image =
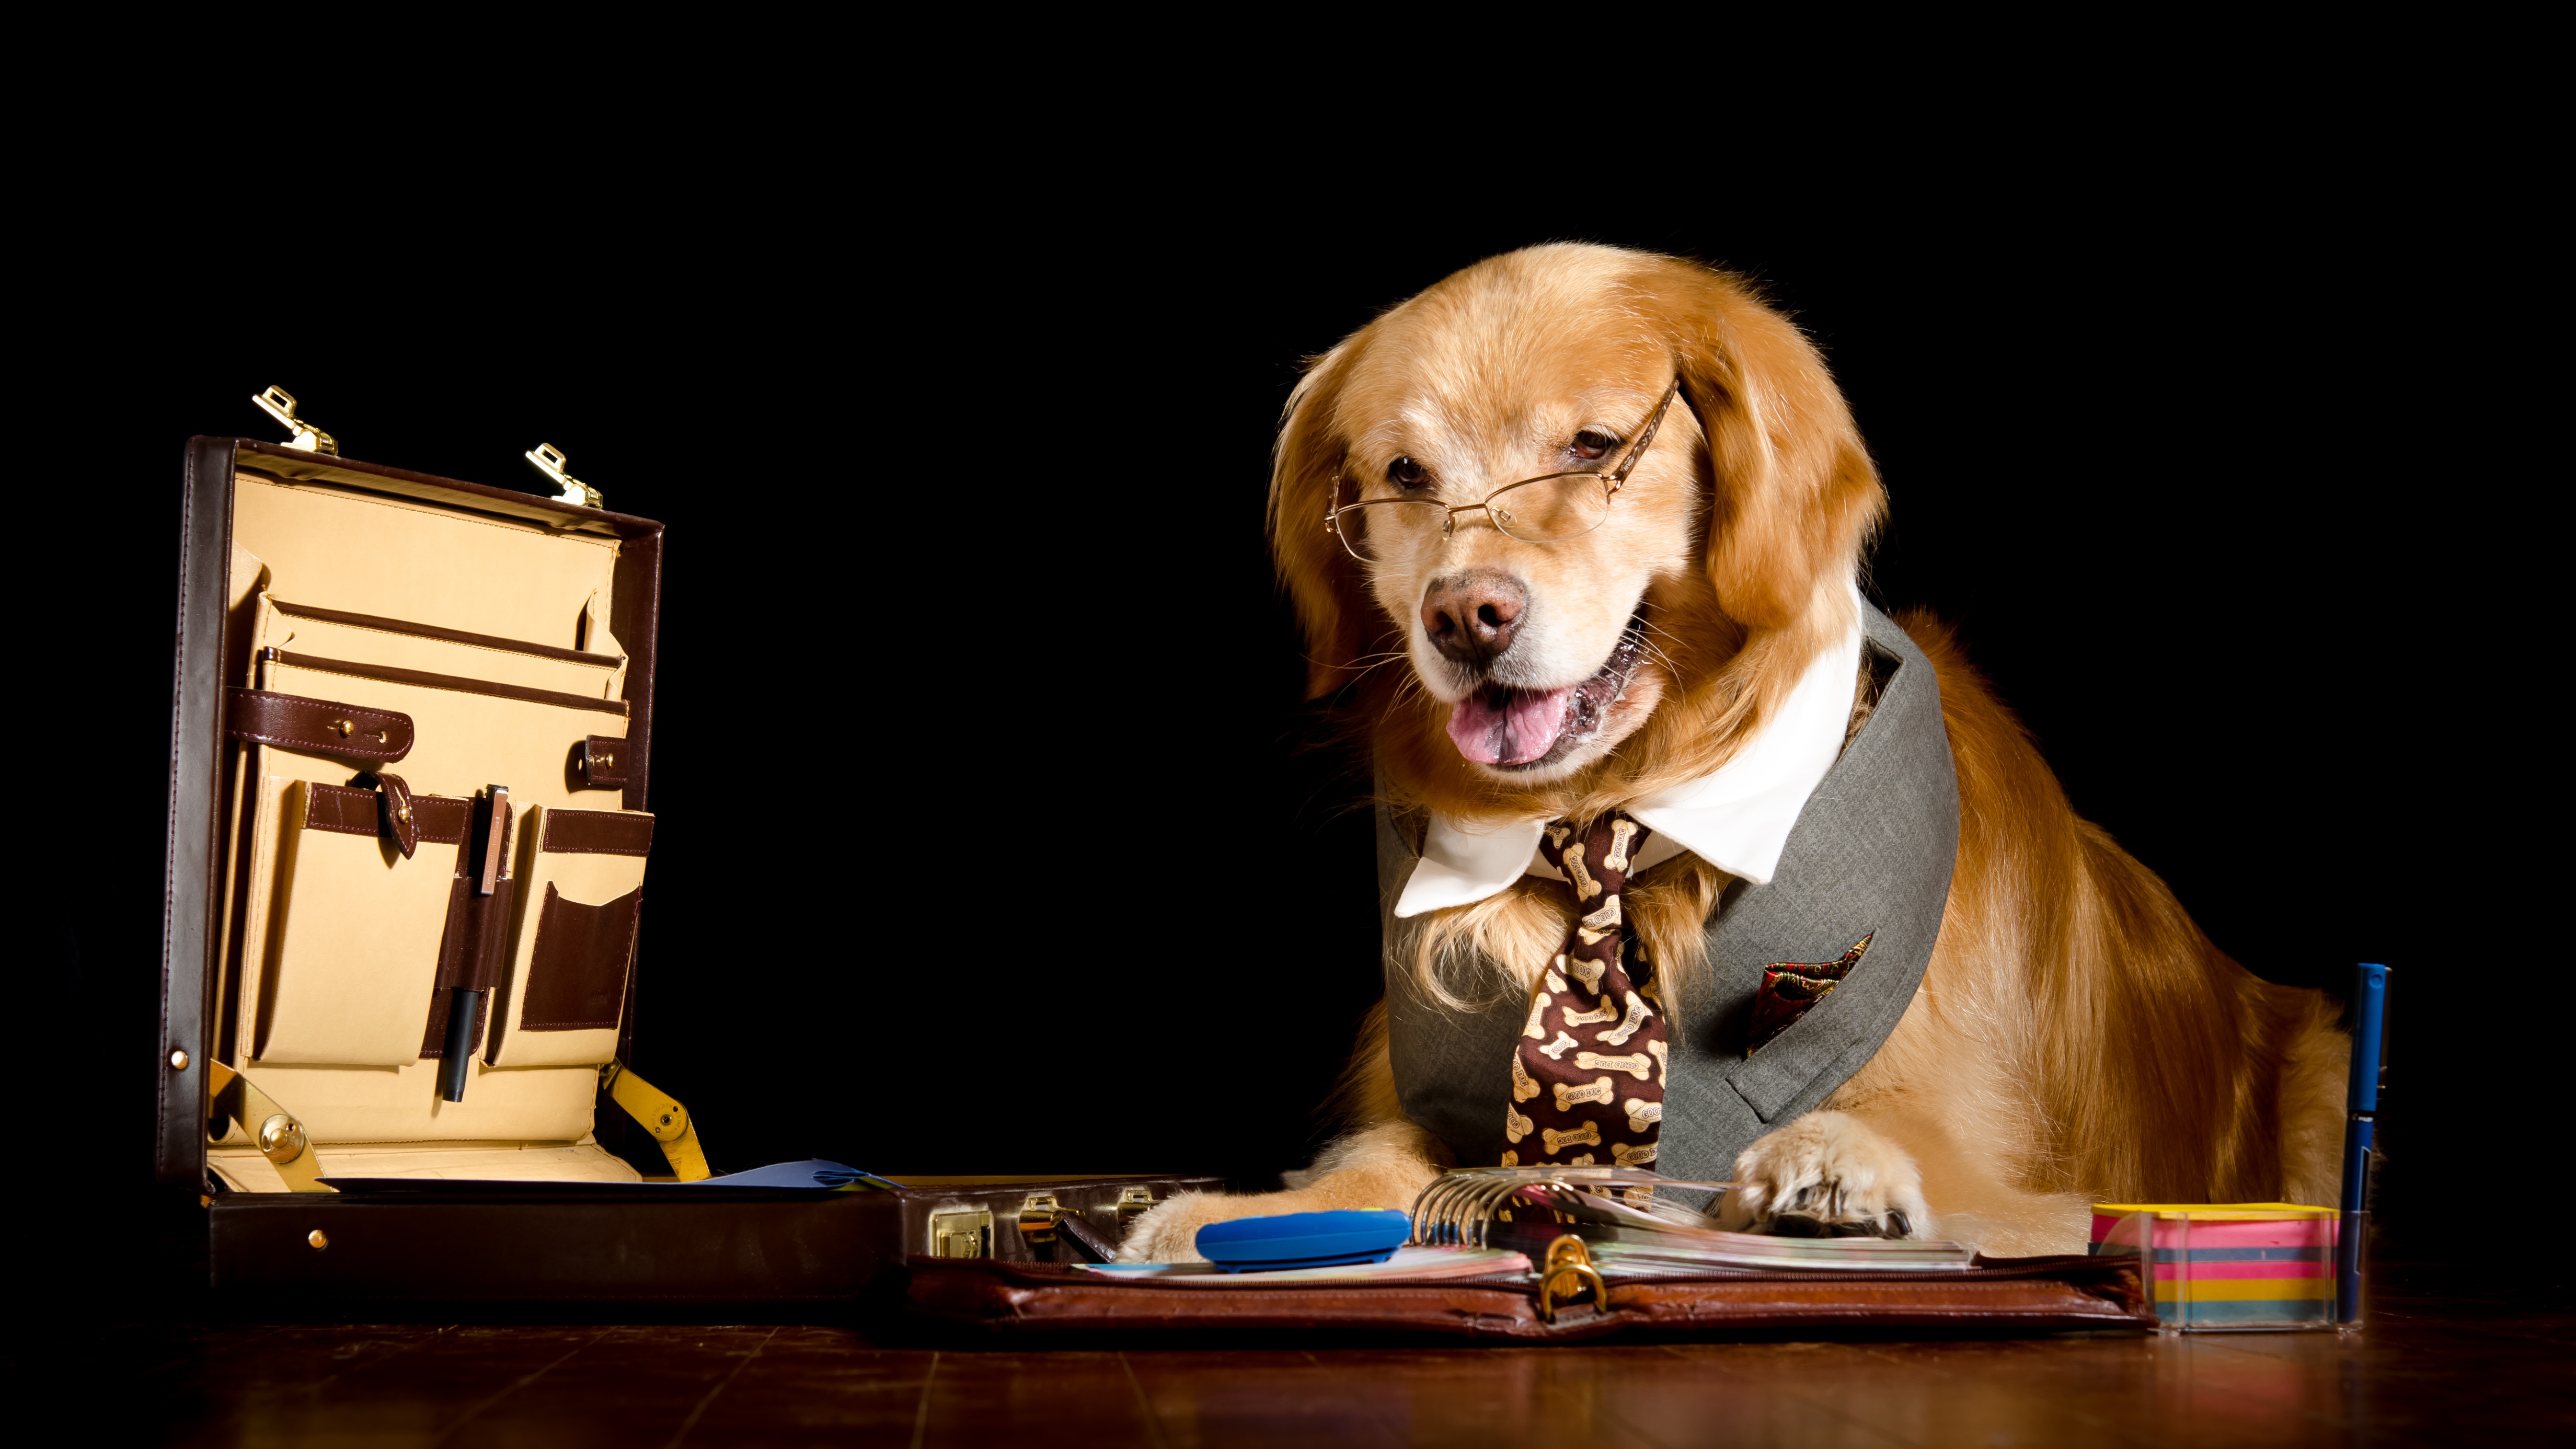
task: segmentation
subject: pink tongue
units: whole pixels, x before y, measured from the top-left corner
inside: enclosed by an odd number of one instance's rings
[[[1494,690],[1481,691],[1455,706],[1447,727],[1451,738],[1466,760],[1495,764],[1520,764],[1540,758],[1553,746],[1563,728],[1571,686],[1541,693],[1520,690],[1504,691],[1499,709],[1493,703]]]

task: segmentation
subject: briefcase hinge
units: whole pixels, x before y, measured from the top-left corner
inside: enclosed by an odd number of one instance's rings
[[[331,1193],[337,1190],[320,1181],[320,1166],[304,1125],[244,1076],[222,1062],[208,1060],[208,1129],[210,1139],[223,1137],[234,1118],[242,1123],[263,1156],[275,1167],[290,1192]]]
[[[262,393],[252,398],[253,403],[294,434],[285,446],[335,457],[339,452],[335,439],[312,424],[296,417],[297,400],[278,386],[272,384]]]
[[[568,471],[568,458],[563,452],[549,444],[542,442],[522,456],[559,488],[559,492],[554,501],[574,504],[594,509],[605,508],[600,491],[572,477]]]
[[[613,1059],[598,1068],[601,1089],[659,1144],[678,1181],[698,1181],[712,1175],[690,1117],[684,1106]]]

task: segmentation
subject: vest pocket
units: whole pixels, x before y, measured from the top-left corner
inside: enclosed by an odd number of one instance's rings
[[[655,818],[648,813],[533,807],[523,828],[518,888],[519,920],[485,1061],[492,1067],[594,1065],[613,1058],[639,925],[643,879]]]
[[[466,801],[414,794],[407,803],[419,832],[414,855],[404,857],[380,829],[380,796],[374,791],[295,780],[281,796],[274,886],[252,1056],[265,1062],[396,1067],[418,1059],[421,1021],[437,974],[470,807]]]

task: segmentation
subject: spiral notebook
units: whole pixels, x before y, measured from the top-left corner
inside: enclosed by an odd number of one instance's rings
[[[1585,1240],[1593,1264],[1607,1276],[1640,1276],[1742,1272],[1954,1273],[1975,1266],[1976,1250],[1956,1242],[1850,1236],[1805,1238],[1731,1232],[1676,1197],[1689,1192],[1723,1192],[1732,1185],[1671,1180],[1640,1169],[1571,1168],[1567,1169],[1478,1169],[1448,1174],[1416,1206],[1415,1242],[1509,1248],[1541,1255],[1553,1239],[1570,1233]]]

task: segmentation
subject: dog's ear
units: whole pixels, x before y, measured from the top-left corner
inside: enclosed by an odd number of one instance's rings
[[[1307,652],[1309,699],[1331,694],[1351,679],[1375,615],[1356,563],[1323,525],[1344,460],[1344,447],[1334,435],[1335,412],[1360,340],[1355,337],[1313,361],[1289,397],[1275,451],[1267,524],[1274,564],[1293,604]]]
[[[1820,583],[1851,576],[1867,537],[1884,513],[1885,494],[1847,407],[1818,352],[1792,323],[1759,300],[1742,280],[1692,264],[1673,260],[1639,279],[1663,317],[1688,398],[1707,441],[1715,482],[1704,563],[1723,610],[1751,628],[1780,628],[1804,615]]]

